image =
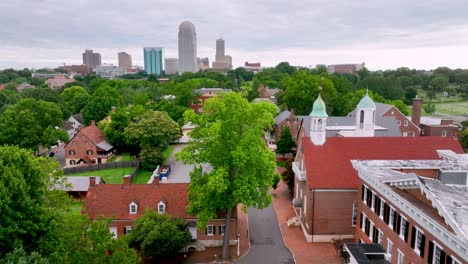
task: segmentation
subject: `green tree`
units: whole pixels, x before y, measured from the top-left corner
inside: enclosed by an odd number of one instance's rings
[[[282,73],[288,74],[291,75],[296,71],[296,68],[290,65],[289,62],[280,62],[275,68],[281,72]]]
[[[39,144],[48,147],[57,143],[57,140],[65,141],[68,140],[68,135],[60,128],[62,124],[62,112],[60,108],[57,104],[40,100],[30,99],[22,99],[16,104],[8,106],[5,111],[0,117],[0,144],[6,144],[19,145],[20,147],[32,149],[36,149]]]
[[[191,236],[187,229],[187,224],[184,220],[176,218],[171,218],[165,214],[159,214],[148,208],[142,216],[136,220],[131,232],[128,236],[128,241],[130,246],[142,250],[144,255],[154,257],[158,259],[175,255],[189,243]]]
[[[206,101],[204,110],[201,115],[195,115],[193,111],[186,113],[187,121],[191,121],[197,126],[191,133],[192,141],[176,156],[185,163],[194,164],[194,169],[191,173],[191,182],[189,188],[189,200],[188,213],[198,216],[198,225],[202,228],[221,211],[225,214],[225,233],[223,241],[223,258],[227,260],[231,217],[232,211],[240,202],[246,207],[255,206],[259,208],[264,208],[270,204],[271,198],[268,189],[272,185],[275,167],[275,156],[267,147],[262,139],[265,129],[271,129],[276,113],[275,105],[266,102],[258,103],[250,103],[239,94],[231,92],[219,95]],[[201,168],[205,164],[210,164],[212,168],[209,172]]]
[[[132,121],[136,121],[136,118],[142,115],[146,111],[144,107],[140,105],[134,105],[121,108],[116,108],[116,110],[110,113],[110,122],[106,124],[103,120],[99,125],[103,131],[106,137],[106,139],[118,149],[122,151],[130,150],[134,149],[137,144],[131,141],[127,141],[125,135],[124,136],[125,129]]]
[[[423,105],[423,108],[425,112],[429,114],[433,114],[436,110],[436,106],[434,102],[430,101],[429,101]]]
[[[441,92],[448,86],[449,82],[448,77],[447,77],[443,75],[437,75],[433,77],[429,84],[432,88],[434,92]]]
[[[29,253],[25,251],[22,247],[18,247],[20,248],[15,248],[13,252],[8,253],[5,258],[1,259],[0,258],[0,263],[3,264],[11,264],[15,263],[20,264],[48,264],[50,263],[48,259],[40,254],[36,252]]]
[[[320,92],[329,109],[329,113],[333,112],[333,108],[336,103],[336,90],[333,84],[329,79],[315,75],[311,75],[307,70],[299,70],[290,76],[288,75],[281,80],[281,85],[285,91],[279,99],[280,103],[285,104],[290,109],[294,109],[296,115],[306,115],[310,113],[314,101]]]
[[[85,124],[90,124],[91,120],[95,120],[96,122],[101,120],[108,115],[113,105],[114,106],[118,106],[120,97],[118,92],[116,88],[110,87],[107,83],[98,88],[92,95],[89,101],[83,109],[82,114],[83,112],[83,117]],[[94,81],[99,80],[99,78]]]
[[[48,158],[40,157],[35,157],[32,152],[15,146],[7,146],[0,146],[0,211],[2,214],[0,221],[0,258],[4,257],[6,253],[12,252],[16,248],[22,248],[28,253],[35,251],[41,251],[41,245],[47,244],[47,240],[51,237],[56,225],[52,216],[48,211],[48,199],[50,176],[54,176],[60,171],[59,164]]]
[[[391,101],[387,101],[387,103],[394,106],[399,110],[405,115],[408,115],[409,113],[409,109],[407,105],[401,100],[389,100]]]
[[[124,134],[128,142],[136,142],[141,148],[148,147],[153,147],[160,148],[162,151],[165,150],[170,142],[175,140],[181,136],[181,129],[178,123],[177,123],[170,118],[166,112],[149,110],[137,118],[136,121],[130,123],[125,129]]]
[[[284,127],[282,131],[281,130],[280,140],[276,143],[277,147],[276,152],[283,155],[287,153],[291,153],[292,152],[292,148],[296,145],[292,138],[292,136],[289,127]]]
[[[141,165],[142,169],[146,170],[147,171],[151,171],[155,170],[158,165],[162,165],[162,164],[164,160],[164,156],[160,149],[156,148],[148,147],[146,147],[141,150],[140,155]]]
[[[73,114],[79,113],[86,105],[90,99],[91,97],[87,91],[83,87],[79,86],[71,86],[73,87],[66,88],[60,95],[63,100],[66,107],[69,111]]]
[[[461,145],[465,148],[468,148],[468,128],[465,128],[462,132],[460,137],[460,141]]]

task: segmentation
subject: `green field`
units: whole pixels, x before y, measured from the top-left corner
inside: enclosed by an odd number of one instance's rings
[[[129,175],[133,172],[134,168],[112,168],[114,169],[109,169],[90,171],[89,172],[75,173],[72,175],[65,175],[68,176],[99,176],[103,178],[106,183],[112,183],[116,184],[123,183],[123,176],[128,175]]]
[[[133,177],[132,183],[142,184],[146,184],[150,178],[152,174],[152,172],[151,171],[139,170],[139,171],[134,178]]]
[[[286,161],[276,161],[277,166],[280,167],[286,167]]]
[[[116,155],[109,159],[108,162],[123,161],[130,161],[135,160],[135,156],[134,156],[127,152],[123,152]]]
[[[452,115],[463,116],[467,116],[468,114],[468,101],[461,101],[459,102],[447,102],[441,103],[443,102],[436,103],[436,113],[438,112],[440,113]]]
[[[70,216],[77,217],[81,215],[81,211],[83,207],[83,202],[81,201],[72,200],[71,202],[70,200],[70,204],[65,210],[65,214]]]

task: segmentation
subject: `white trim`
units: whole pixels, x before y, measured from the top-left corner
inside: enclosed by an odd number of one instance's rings
[[[157,209],[159,214],[164,214],[166,211],[166,204],[162,201],[160,201],[157,206],[158,206]],[[161,206],[163,207],[161,212],[160,208]]]
[[[372,211],[375,212],[375,204],[376,200],[375,198],[376,196],[374,192],[372,190],[371,193],[371,204],[370,206]]]
[[[398,253],[397,258],[397,264],[404,264],[404,253],[399,249],[397,249]],[[400,256],[401,258],[401,263],[400,260]]]
[[[386,202],[384,199],[380,198],[380,207],[379,218],[383,220],[384,214],[384,205]]]
[[[214,228],[215,228],[214,225],[207,225],[207,236],[214,236],[214,231],[215,233]],[[209,227],[211,227],[211,233],[209,228]]]
[[[117,227],[109,227],[109,232],[112,236],[113,239],[117,239],[118,237]]]
[[[421,240],[422,238],[423,232],[418,228],[415,226],[412,227],[416,229],[415,234],[414,250],[418,256],[419,254],[420,256],[420,250],[418,246],[418,241],[422,246],[426,246],[424,245],[422,245],[421,241],[418,237],[419,234],[421,234]]]
[[[401,214],[400,215],[401,219],[400,224],[400,230],[399,234],[398,234],[400,238],[404,241],[405,241],[406,222],[408,222],[407,218],[405,217]],[[403,227],[405,227],[405,230],[403,230]],[[402,224],[405,223],[405,225]]]
[[[138,210],[138,206],[135,202],[131,202],[129,205],[129,214],[137,214]],[[135,208],[134,212],[133,213],[132,206],[136,207]]]
[[[367,217],[364,213],[363,214],[362,212],[363,216],[361,220],[362,225],[361,223],[362,226],[361,229],[365,234],[365,221]]]
[[[355,227],[357,223],[358,213],[358,206],[357,202],[354,202],[352,206],[352,227]]]
[[[391,238],[387,238],[387,246],[386,251],[387,253],[390,257],[390,261],[391,263],[391,259],[393,248],[393,242],[389,239]]]
[[[355,188],[353,189],[315,189],[315,192],[357,192],[359,191]]]

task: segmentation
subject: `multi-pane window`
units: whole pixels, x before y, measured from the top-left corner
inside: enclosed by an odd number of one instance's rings
[[[407,233],[408,223],[406,219],[402,216],[401,215],[400,227],[400,231],[399,233],[400,237],[406,241],[407,239]]]
[[[361,213],[361,228],[364,233],[365,231],[366,217],[367,216]]]
[[[160,214],[165,213],[165,204],[162,202],[161,201],[158,205],[158,213]]]
[[[392,227],[393,227],[394,220],[395,214],[395,213],[394,209],[390,207],[390,211],[389,222],[389,226]]]
[[[398,252],[398,259],[397,263],[400,264],[404,264],[404,255],[399,249]]]
[[[214,235],[214,226],[212,225],[208,225],[207,228],[207,235]]]
[[[422,244],[422,239],[423,235],[421,231],[417,229],[416,228],[415,243],[415,249],[417,253],[420,253],[420,251]]]
[[[433,263],[436,264],[440,264],[441,262],[442,249],[437,245],[433,245],[435,246],[434,251]]]
[[[389,261],[391,262],[391,257],[393,244],[391,240],[389,239],[387,239],[387,253],[390,257]]]
[[[404,126],[408,126],[408,120],[404,120]]]
[[[124,234],[128,234],[131,233],[132,229],[132,226],[125,226],[124,229]]]
[[[110,227],[109,230],[110,234],[111,234],[113,239],[117,239],[117,227]]]
[[[132,214],[136,214],[137,212],[137,206],[133,201],[129,206],[129,213]]]
[[[223,224],[224,225],[220,225],[219,228],[219,233],[220,235],[224,235],[225,231],[225,225]]]
[[[363,202],[366,203],[367,199],[367,188],[364,184],[363,186]]]
[[[378,213],[381,219],[383,219],[384,213],[384,207],[385,201],[383,200],[381,200],[380,208],[380,212]]]
[[[371,208],[374,212],[375,208],[375,198],[376,198],[374,193],[372,191],[371,198]]]
[[[354,204],[353,202],[353,207],[352,222],[352,226],[355,226],[357,222],[357,202],[355,202]]]
[[[382,245],[383,239],[383,233],[379,228],[378,232],[377,243]]]

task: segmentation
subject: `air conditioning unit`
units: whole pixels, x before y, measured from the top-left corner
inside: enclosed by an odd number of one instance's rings
[[[384,255],[385,260],[391,263],[391,254],[387,253],[385,254]]]

